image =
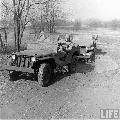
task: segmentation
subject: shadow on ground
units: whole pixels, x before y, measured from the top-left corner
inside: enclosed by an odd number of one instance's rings
[[[76,73],[81,73],[85,74],[94,70],[94,63],[88,63],[80,62],[80,60],[77,64],[76,69],[76,71],[72,73],[67,72],[63,74],[64,73],[59,73],[55,75],[54,79],[50,84],[50,85],[54,84],[54,83],[59,81],[64,78],[68,76],[70,76]]]

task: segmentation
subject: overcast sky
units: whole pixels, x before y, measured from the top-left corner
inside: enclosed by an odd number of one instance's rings
[[[90,18],[94,18],[106,21],[107,20],[116,19],[120,19],[120,0],[66,0],[66,6],[72,14],[71,19],[76,18],[86,19]]]

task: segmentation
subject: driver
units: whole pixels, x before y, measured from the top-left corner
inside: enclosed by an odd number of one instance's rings
[[[66,38],[66,44],[67,48],[66,51],[67,51],[71,50],[73,45],[72,40],[73,39],[72,35],[68,35],[67,33]]]

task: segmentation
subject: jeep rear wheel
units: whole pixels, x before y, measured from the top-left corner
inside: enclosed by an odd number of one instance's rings
[[[44,86],[48,86],[52,78],[52,75],[53,71],[49,63],[45,63],[41,64],[41,65],[39,69],[38,76],[37,75],[38,79],[38,83],[43,86],[46,87]]]

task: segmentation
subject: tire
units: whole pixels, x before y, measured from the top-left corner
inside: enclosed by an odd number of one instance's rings
[[[43,65],[42,63],[40,67],[37,75],[38,83],[44,87],[48,86],[50,82],[52,79],[53,74],[53,70],[49,63],[43,63]]]
[[[76,71],[77,58],[76,60],[77,55],[73,55],[72,58],[72,60],[70,64],[68,64],[68,71],[71,73]]]
[[[10,73],[9,72],[10,81],[14,81],[18,80],[18,78],[20,74],[19,72],[14,71]]]

